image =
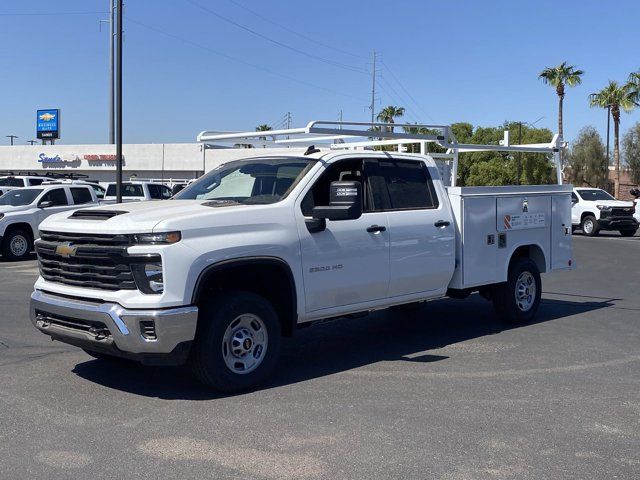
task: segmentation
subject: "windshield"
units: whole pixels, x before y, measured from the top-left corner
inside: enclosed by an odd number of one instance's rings
[[[587,201],[610,200],[615,200],[615,198],[605,191],[600,189],[587,189],[585,190],[578,190],[579,195],[581,196],[583,200]]]
[[[24,185],[23,180],[19,178],[7,177],[3,177],[5,178],[0,178],[0,186],[11,187],[23,187]]]
[[[209,200],[214,204],[268,204],[277,202],[286,196],[289,192],[314,164],[314,160],[299,158],[258,158],[254,159],[238,161],[227,163],[208,173],[174,196],[175,199],[194,199]]]
[[[122,197],[144,197],[143,187],[141,184],[122,183]],[[109,184],[107,189],[106,196],[116,196],[116,184]]]
[[[18,190],[12,190],[6,193],[0,197],[0,205],[19,206],[27,205],[31,204],[34,200],[44,189],[28,188],[22,188]]]

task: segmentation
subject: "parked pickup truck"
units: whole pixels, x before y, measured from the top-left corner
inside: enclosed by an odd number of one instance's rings
[[[602,230],[610,230],[619,231],[622,236],[627,237],[634,236],[639,227],[638,220],[634,219],[635,206],[633,202],[619,201],[602,189],[592,188],[574,188],[572,194],[572,206],[571,213],[573,229],[580,228],[585,236],[596,236]]]
[[[70,210],[76,209],[80,206],[98,205],[98,200],[91,186],[51,184],[42,183],[39,187],[18,188],[10,191],[0,197],[0,244],[3,257],[7,260],[18,260],[26,258],[33,248],[34,239],[38,238],[38,226],[46,218],[57,213],[64,212],[68,216]]]
[[[124,202],[156,200],[164,200],[169,199],[172,195],[172,189],[161,183],[148,182],[144,181],[130,181],[122,183],[122,198]],[[116,200],[116,183],[108,183],[104,199],[105,201]]]
[[[18,175],[11,174],[7,175],[0,175],[0,196],[1,196],[9,191],[14,189],[40,185],[45,181],[50,179],[48,177],[29,175]]]
[[[298,326],[322,319],[359,313],[448,296],[463,298],[476,291],[492,302],[499,317],[511,322],[527,322],[537,314],[542,288],[540,274],[572,267],[571,186],[481,187],[444,187],[434,160],[426,155],[361,151],[347,152],[308,150],[306,155],[291,148],[286,155],[231,161],[212,170],[167,202],[135,202],[81,210],[72,215],[55,215],[42,222],[36,247],[41,273],[31,300],[31,321],[37,329],[55,339],[80,347],[94,357],[119,356],[150,364],[180,364],[188,361],[201,382],[220,391],[233,391],[253,387],[265,381],[276,366],[281,336],[292,336]]]

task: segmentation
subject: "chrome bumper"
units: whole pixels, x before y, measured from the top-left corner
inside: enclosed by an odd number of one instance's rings
[[[145,355],[170,354],[181,344],[192,341],[195,337],[198,309],[194,306],[152,310],[131,310],[114,303],[100,303],[66,298],[36,290],[31,296],[30,315],[33,325],[39,330],[57,340],[90,349],[94,347],[101,351],[112,349],[123,354]],[[153,325],[155,336],[145,335],[141,322],[148,322],[146,326]],[[106,331],[100,325],[106,326]]]

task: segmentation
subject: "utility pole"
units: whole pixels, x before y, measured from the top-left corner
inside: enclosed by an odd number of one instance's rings
[[[123,0],[117,0],[117,22],[116,41],[115,62],[117,70],[117,76],[115,84],[115,95],[116,99],[115,108],[115,115],[116,127],[115,131],[116,143],[116,203],[122,203],[122,165],[123,161],[122,156],[122,80],[122,43],[123,21]]]
[[[109,41],[109,62],[110,66],[109,79],[109,144],[115,144],[114,125],[114,47],[114,36],[115,32],[114,17],[114,8],[115,10],[114,0],[110,0],[109,21],[110,26]]]
[[[292,119],[291,112],[287,112],[287,116],[286,123],[287,127],[285,128],[290,129],[291,127]]]
[[[522,152],[518,152],[517,169],[517,178],[516,185],[520,185],[520,181],[522,169]],[[518,122],[519,129],[518,130],[518,144],[521,145],[522,143],[522,122]]]
[[[372,87],[371,110],[371,123],[375,123],[375,99],[376,77],[376,53],[377,52],[373,51],[373,67],[372,72],[373,70],[372,81]]]
[[[14,144],[14,139],[19,138],[18,136],[14,135],[8,135],[5,137],[10,138],[10,145],[13,146]]]
[[[27,143],[32,146],[38,142],[35,140],[28,140]]]

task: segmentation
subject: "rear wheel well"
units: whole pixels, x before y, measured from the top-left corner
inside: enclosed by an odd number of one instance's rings
[[[510,269],[515,260],[522,257],[531,259],[536,265],[540,273],[546,272],[546,261],[544,253],[541,248],[537,245],[525,245],[517,248],[512,255],[509,266]]]
[[[294,335],[297,323],[297,303],[295,285],[290,268],[284,261],[278,259],[264,258],[223,262],[212,266],[202,272],[197,282],[192,301],[196,305],[227,291],[247,291],[260,295],[270,302],[278,315],[281,326],[282,335],[290,337]]]

